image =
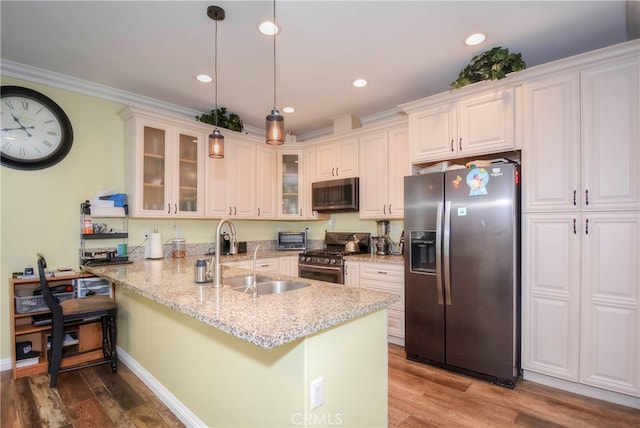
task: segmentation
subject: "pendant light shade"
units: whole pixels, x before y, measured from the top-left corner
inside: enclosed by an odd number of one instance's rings
[[[266,118],[266,143],[270,145],[282,145],[284,142],[284,119],[282,115],[280,115],[278,110],[276,106]]]
[[[284,144],[284,118],[280,114],[276,106],[276,41],[277,32],[273,34],[273,94],[274,106],[270,114],[266,116],[266,143],[269,145],[280,145]],[[275,0],[273,2],[273,24],[277,27],[275,16]]]
[[[224,137],[217,128],[215,129],[212,134],[209,135],[208,145],[209,151],[209,158],[224,158]]]
[[[207,9],[207,14],[215,23],[214,47],[215,51],[214,57],[215,57],[214,71],[215,99],[215,128],[212,134],[209,135],[208,149],[209,149],[209,158],[219,159],[224,158],[224,137],[217,128],[218,124],[218,107],[217,94],[218,78],[217,74],[218,62],[217,55],[218,51],[217,44],[217,23],[225,18],[225,12],[221,7],[211,5]]]

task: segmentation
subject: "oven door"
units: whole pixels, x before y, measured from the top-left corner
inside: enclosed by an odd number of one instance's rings
[[[315,280],[339,284],[344,284],[344,272],[343,267],[335,266],[326,266],[310,265],[302,263],[298,263],[298,277]]]

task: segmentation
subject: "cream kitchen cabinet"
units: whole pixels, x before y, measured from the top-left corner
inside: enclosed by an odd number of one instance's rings
[[[640,326],[639,289],[640,267],[637,262],[640,258],[640,211],[608,213],[540,213],[526,214],[523,218],[523,242],[528,243],[523,248],[523,304],[522,311],[523,329],[522,350],[524,371],[535,372],[640,398]]]
[[[272,147],[267,147],[263,145],[256,146],[257,167],[255,184],[257,201],[256,214],[256,219],[275,219],[277,215],[278,206],[277,202],[276,171],[278,155],[276,149]]]
[[[279,150],[277,154],[277,193],[276,200],[278,204],[277,218],[303,220],[307,208],[304,207],[305,199],[305,178],[303,173],[305,164],[304,159],[303,150]]]
[[[124,122],[125,134],[125,186],[128,196],[129,212],[131,217],[182,218],[202,218],[204,213],[204,171],[206,155],[205,140],[206,128],[190,122],[165,116],[131,107],[127,107],[119,113]]]
[[[399,339],[403,345],[405,331],[404,330],[404,269],[403,265],[380,263],[359,262],[359,287],[363,288],[396,294],[401,296],[400,301],[388,307],[388,335],[396,338],[395,342]],[[391,337],[390,341],[394,341]]]
[[[225,157],[221,159],[209,159],[206,165],[206,216],[210,218],[255,218],[257,213],[256,179],[257,169],[256,144],[244,140],[225,131]]]
[[[298,276],[298,256],[297,255],[293,256],[286,256],[278,257],[278,273],[281,275],[296,277]]]
[[[573,213],[545,213],[541,214],[528,214],[523,216],[522,278],[522,368],[529,370],[576,382],[579,378],[580,321],[581,239],[578,230],[581,226],[580,216]]]
[[[358,177],[358,136],[353,136],[328,143],[315,146],[315,181],[321,181],[341,178]]]
[[[404,215],[404,176],[411,175],[411,166],[409,160],[409,142],[407,125],[395,128],[376,132],[359,137],[360,179],[360,205],[359,216],[363,219],[402,219]]]
[[[345,261],[344,272],[344,285],[350,287],[359,288],[359,268],[360,263],[355,261]]]
[[[402,106],[409,114],[409,124],[410,158],[412,163],[419,163],[513,150],[516,146],[514,130],[515,106],[515,88],[509,87],[455,98],[418,108],[408,105]]]
[[[303,182],[302,203],[302,218],[308,220],[323,220],[329,218],[330,215],[326,213],[319,213],[312,208],[312,184],[315,180],[316,157],[316,152],[315,147],[310,147],[303,150],[303,158],[304,164],[302,184]]]
[[[524,108],[523,177],[523,210],[530,212],[557,211],[591,211],[640,210],[640,132],[638,127],[640,62],[637,55],[600,65],[540,79],[533,82],[526,82],[523,87]]]

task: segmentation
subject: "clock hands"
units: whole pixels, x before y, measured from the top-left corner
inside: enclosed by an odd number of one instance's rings
[[[20,121],[18,117],[17,117],[13,114],[10,115],[12,116],[14,121],[20,126],[16,128],[5,128],[1,130],[3,131],[18,130],[16,129],[22,130],[26,133],[28,137],[32,137],[32,134],[27,131],[29,129],[33,129],[36,127],[32,126],[26,127],[20,123]]]

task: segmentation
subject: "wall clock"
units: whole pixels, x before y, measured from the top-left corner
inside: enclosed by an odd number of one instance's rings
[[[65,113],[53,100],[38,92],[27,88],[15,86],[2,86],[0,90],[1,94],[1,129],[0,158],[2,165],[16,169],[29,170],[36,170],[49,167],[61,161],[70,151],[73,140],[73,131],[70,121]]]

